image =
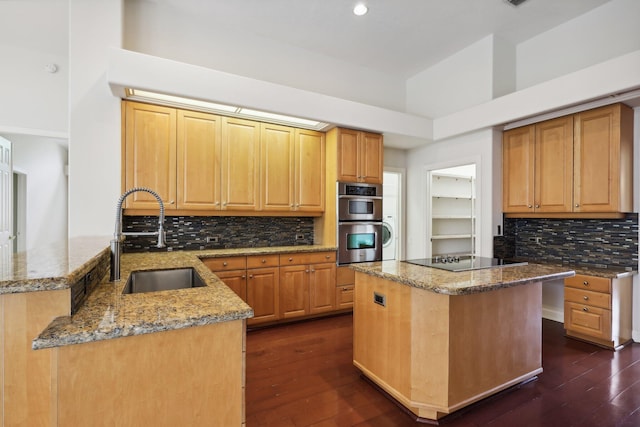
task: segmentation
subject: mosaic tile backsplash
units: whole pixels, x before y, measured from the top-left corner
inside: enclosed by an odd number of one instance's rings
[[[623,267],[638,268],[638,213],[629,214],[623,219],[549,219],[505,218],[503,236],[494,237],[494,256],[503,258],[520,257],[535,261],[557,262],[598,267]]]
[[[164,226],[166,232],[167,248],[159,249],[155,247],[157,240],[156,236],[127,236],[123,246],[123,252],[137,252],[179,250],[227,249],[232,248],[307,245],[313,244],[314,226],[313,218],[303,217],[199,217],[171,216],[165,217]],[[158,216],[124,216],[123,221],[123,232],[157,231],[158,226]]]

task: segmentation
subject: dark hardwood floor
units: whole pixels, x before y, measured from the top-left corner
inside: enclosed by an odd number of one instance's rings
[[[314,426],[318,427],[341,426],[421,426],[362,377],[352,364],[352,315],[342,315],[329,318],[247,332],[246,385],[246,409],[247,427],[268,426]],[[564,337],[562,323],[543,320],[543,372],[538,379],[485,400],[441,420],[440,425],[460,427],[485,426],[551,427],[556,426],[604,427],[611,426],[640,427],[640,344],[632,344],[617,353]]]

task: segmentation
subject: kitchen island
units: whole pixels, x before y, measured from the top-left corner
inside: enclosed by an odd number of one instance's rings
[[[435,420],[507,388],[532,379],[542,372],[541,282],[574,276],[574,271],[565,267],[534,264],[460,272],[452,272],[395,261],[356,264],[351,266],[356,272],[354,307],[354,364],[362,373],[393,398],[421,419]]]

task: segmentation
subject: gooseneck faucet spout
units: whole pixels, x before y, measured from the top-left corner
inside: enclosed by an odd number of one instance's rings
[[[157,235],[158,239],[156,247],[161,248],[166,247],[165,238],[165,233],[163,228],[164,218],[164,205],[158,193],[150,189],[142,187],[138,187],[127,190],[120,198],[117,203],[116,214],[115,229],[113,239],[110,246],[111,253],[110,276],[110,281],[120,281],[120,260],[122,248],[122,243],[126,235],[136,236],[147,235]],[[158,232],[122,232],[122,205],[127,196],[135,192],[141,192],[148,192],[155,197],[159,205],[159,211]]]

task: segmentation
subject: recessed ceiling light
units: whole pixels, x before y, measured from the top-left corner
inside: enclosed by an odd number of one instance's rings
[[[359,3],[354,7],[353,12],[355,15],[360,16],[365,15],[368,11],[368,9],[366,5],[362,3]]]

